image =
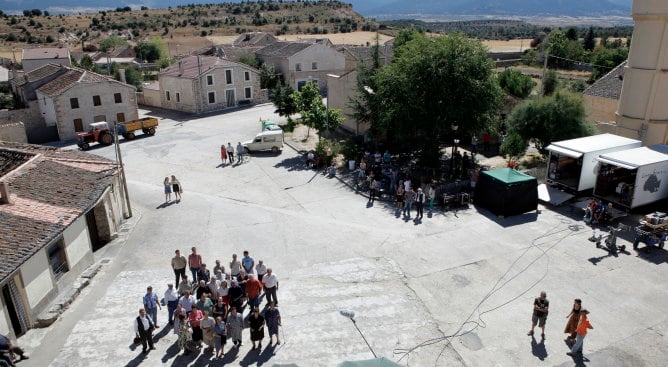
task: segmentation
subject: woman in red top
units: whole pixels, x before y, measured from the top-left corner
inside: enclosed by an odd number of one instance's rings
[[[188,316],[189,321],[192,329],[192,340],[197,343],[198,346],[201,347],[203,338],[203,332],[200,325],[200,321],[203,317],[203,313],[199,310],[197,305],[193,305],[192,310]]]

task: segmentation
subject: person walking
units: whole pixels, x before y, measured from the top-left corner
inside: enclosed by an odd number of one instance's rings
[[[176,249],[175,252],[175,256],[172,258],[171,263],[175,276],[175,287],[179,287],[180,282],[180,278],[184,279],[186,275],[185,271],[187,264],[187,259],[181,255],[180,250]]]
[[[254,307],[249,317],[249,321],[250,339],[253,345],[253,350],[257,349],[256,348],[256,342],[258,342],[258,349],[262,350],[262,340],[264,337],[264,330],[265,320],[263,316],[261,315],[258,307]]]
[[[151,318],[154,323],[155,328],[159,328],[159,325],[157,323],[157,312],[158,308],[162,309],[157,296],[157,295],[152,292],[152,286],[147,286],[147,293],[144,295],[143,300],[144,308],[145,310]]]
[[[236,147],[237,161],[238,164],[242,163],[243,156],[244,152],[244,147],[242,146],[240,142],[239,141]]]
[[[154,350],[155,349],[152,338],[152,334],[156,326],[150,316],[146,314],[146,310],[142,308],[139,311],[139,316],[135,320],[134,325],[134,329],[136,336],[140,339],[142,346],[142,352],[147,353],[149,349]]]
[[[581,299],[575,299],[571,313],[567,316],[568,320],[563,333],[569,334],[565,341],[570,344],[574,343],[576,338],[577,333],[576,331],[578,324],[580,315],[581,305]]]
[[[227,151],[228,163],[233,164],[234,162],[234,149],[230,142],[228,142],[227,147]]]
[[[227,334],[226,325],[223,321],[222,317],[219,316],[215,318],[215,324],[213,327],[214,344],[215,350],[215,354],[216,358],[221,358],[224,354],[224,347],[226,343],[227,338]]]
[[[179,349],[179,351],[183,350],[183,355],[189,354],[188,344],[192,339],[192,334],[190,330],[189,321],[185,315],[179,315],[178,322],[179,327],[178,332],[177,344]]]
[[[227,159],[227,149],[225,145],[226,144],[222,144],[220,149],[221,159],[221,166],[226,164]]]
[[[234,346],[238,347],[242,346],[242,333],[244,326],[244,320],[243,316],[239,313],[235,307],[232,307],[230,314],[227,321],[227,332],[228,336],[232,339]]]
[[[192,247],[191,250],[192,251],[188,258],[188,263],[190,270],[192,274],[192,281],[194,285],[198,280],[198,273],[201,267],[202,261],[201,255],[197,253],[197,251],[196,247]]]
[[[179,180],[174,176],[176,175],[172,175],[171,178],[172,189],[174,193],[175,197],[175,199],[177,203],[181,201],[181,196],[183,189],[181,185]]]
[[[278,305],[277,295],[278,285],[279,287],[279,282],[276,276],[273,272],[272,268],[267,268],[267,274],[263,278],[262,282],[265,288],[266,298],[267,302],[271,302],[273,301],[275,305]]]
[[[263,277],[266,273],[267,272],[267,268],[263,261],[263,260],[260,259],[255,267],[256,273],[257,273],[257,277],[260,282],[262,281]]]
[[[549,302],[546,297],[546,292],[542,291],[539,298],[535,298],[534,303],[532,318],[532,326],[530,330],[527,335],[532,336],[534,333],[534,329],[537,324],[541,329],[541,336],[544,340],[545,336],[545,324],[549,309]]]
[[[281,318],[279,310],[275,306],[274,302],[269,302],[268,307],[265,311],[265,315],[264,315],[270,339],[270,347],[272,342],[272,336],[275,335],[276,337],[276,346],[281,344],[279,337],[278,330],[281,325]]]
[[[477,150],[478,140],[477,136],[474,133],[471,138],[471,151],[472,155],[473,155],[477,154]]]
[[[416,207],[416,211],[417,211],[415,220],[418,220],[423,218],[423,210],[425,199],[425,195],[422,190],[422,188],[418,188],[415,201]]]
[[[408,217],[410,219],[410,215],[411,209],[416,197],[416,194],[412,187],[409,187],[408,191],[405,192],[404,196],[405,202],[403,210],[403,215]]]
[[[231,277],[233,278],[237,278],[242,268],[241,262],[237,260],[237,254],[233,254],[232,256],[232,260],[229,265],[230,273]]]
[[[163,184],[164,186],[165,199],[165,203],[169,203],[171,200],[172,187],[171,184],[169,177],[165,177]]]
[[[572,356],[573,356],[577,353],[582,355],[583,351],[583,345],[584,339],[587,334],[587,329],[594,329],[590,322],[588,318],[589,311],[586,309],[582,309],[580,312],[580,317],[578,325],[576,329],[577,334],[575,343],[571,349],[572,350],[566,354]]]
[[[379,187],[379,183],[377,179],[373,178],[370,185],[369,200],[368,199],[369,204],[374,202],[374,198],[378,196]]]
[[[174,321],[174,312],[178,304],[179,296],[178,291],[174,288],[173,284],[169,283],[167,289],[164,294],[164,299],[167,304],[168,314],[168,319],[169,325],[173,325]]]

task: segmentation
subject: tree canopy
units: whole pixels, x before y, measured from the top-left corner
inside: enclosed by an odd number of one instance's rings
[[[501,72],[498,77],[499,85],[508,93],[516,97],[525,98],[531,93],[536,84],[531,78],[530,76],[522,74],[522,72],[518,70],[508,68]]]
[[[99,42],[99,50],[103,52],[106,52],[112,48],[117,46],[126,45],[127,41],[119,36],[113,35],[104,39]]]
[[[292,93],[298,111],[301,115],[303,124],[309,128],[307,136],[312,128],[318,131],[329,130],[334,130],[338,128],[343,120],[340,110],[330,110],[324,105],[317,82],[309,82],[304,85],[300,91],[296,91]]]
[[[500,99],[501,91],[495,78],[494,63],[488,58],[486,50],[480,42],[468,39],[460,34],[432,37],[414,31],[395,51],[395,56],[391,64],[378,70],[373,77],[372,93],[367,96],[378,108],[378,119],[372,122],[373,131],[384,133],[383,138],[393,145],[405,143],[420,151],[425,164],[435,164],[440,155],[440,145],[455,138],[453,126],[459,126],[458,132],[467,133],[482,130],[494,119]]]
[[[525,141],[533,141],[536,147],[544,154],[547,146],[554,141],[570,139],[591,135],[594,128],[586,122],[584,104],[581,95],[563,91],[560,91],[551,96],[537,97],[527,101],[513,110],[507,121],[511,136],[516,134]],[[509,149],[509,153],[514,150]]]

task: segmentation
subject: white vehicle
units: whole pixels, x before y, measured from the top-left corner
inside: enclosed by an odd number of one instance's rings
[[[632,209],[644,205],[650,204],[668,197],[668,154],[662,153],[661,146],[654,146],[651,148],[643,147],[599,155],[598,160],[601,164],[597,179],[594,195],[606,201],[615,203],[625,208]]]
[[[242,145],[247,153],[258,151],[271,151],[274,153],[278,153],[283,147],[283,130],[267,130],[260,133],[251,141],[242,142]]]
[[[573,192],[580,192],[593,189],[595,186],[600,164],[597,158],[604,154],[640,147],[642,142],[636,140],[611,134],[602,134],[586,137],[555,142],[546,147],[550,154],[548,162],[547,182]]]

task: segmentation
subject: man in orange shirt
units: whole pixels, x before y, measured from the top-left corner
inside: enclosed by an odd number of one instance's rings
[[[576,337],[576,341],[571,350],[571,351],[566,354],[573,357],[577,353],[582,354],[583,344],[584,339],[587,333],[587,329],[593,329],[593,327],[589,321],[588,316],[589,312],[586,308],[580,311],[580,319],[578,325],[576,329],[577,334]]]
[[[245,286],[246,292],[248,297],[248,301],[249,307],[251,311],[255,308],[259,307],[259,298],[261,291],[263,287],[262,283],[252,274],[248,274],[248,279]]]

